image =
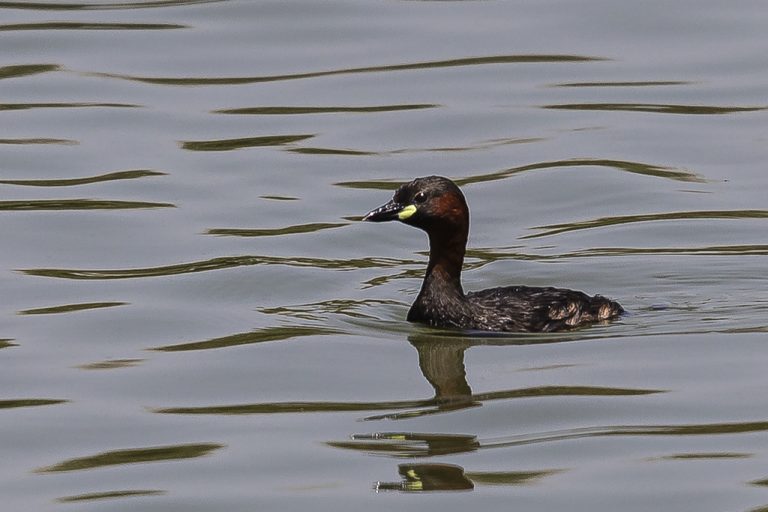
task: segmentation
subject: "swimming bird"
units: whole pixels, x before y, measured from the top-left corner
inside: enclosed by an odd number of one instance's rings
[[[464,294],[461,282],[461,274],[469,230],[469,210],[465,197],[457,185],[447,177],[429,176],[416,179],[399,187],[390,201],[366,214],[362,220],[372,222],[398,221],[425,231],[429,239],[429,261],[420,291],[407,316],[407,321],[423,323],[431,326],[474,330],[520,332],[547,332],[568,329],[594,322],[616,318],[625,311],[618,303],[599,295],[590,296],[582,292],[562,288],[517,286],[492,288]]]

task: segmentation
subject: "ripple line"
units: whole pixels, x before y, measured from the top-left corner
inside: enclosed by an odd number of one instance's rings
[[[704,179],[696,174],[686,170],[638,162],[607,159],[582,158],[540,162],[510,168],[495,172],[454,179],[459,186],[494,181],[508,178],[515,175],[534,170],[544,169],[578,167],[606,167],[634,174],[663,178],[677,181],[703,183]],[[338,182],[333,185],[349,188],[375,190],[395,190],[402,184],[402,180],[384,180],[353,181]]]
[[[569,87],[573,88],[584,87],[643,87],[666,86],[689,85],[693,84],[696,82],[686,81],[615,81],[609,82],[577,82],[554,84],[551,87]]]
[[[57,502],[64,503],[68,503],[90,501],[110,499],[132,497],[157,496],[167,494],[167,491],[161,490],[128,489],[130,490],[119,490],[91,493],[61,497],[56,499]]]
[[[46,22],[44,23],[28,23],[0,25],[0,32],[5,31],[26,31],[49,30],[155,30],[174,29],[189,28],[187,25],[171,24],[125,23],[96,23],[74,22]]]
[[[87,457],[69,459],[53,465],[36,469],[36,473],[66,472],[92,469],[110,466],[185,459],[202,457],[224,447],[226,445],[213,443],[174,445],[142,448],[110,451]]]
[[[21,110],[42,109],[51,108],[49,109],[64,108],[140,108],[141,105],[132,104],[114,103],[77,102],[71,103],[65,103],[10,103],[0,104],[0,111],[14,111]]]
[[[275,341],[282,341],[295,338],[308,336],[337,335],[344,333],[334,329],[312,326],[277,326],[257,329],[252,331],[225,336],[197,342],[191,342],[155,347],[150,350],[165,352],[175,352],[217,349],[222,348]]]
[[[334,106],[328,107],[292,107],[284,106],[262,107],[252,107],[214,110],[212,113],[241,115],[292,115],[315,114],[338,113],[376,113],[427,109],[441,107],[437,104],[406,104],[404,105],[388,105],[357,107]]]
[[[344,260],[299,257],[251,256],[230,256],[173,265],[130,269],[96,270],[44,268],[30,269],[20,269],[19,271],[28,275],[66,279],[89,280],[124,279],[167,276],[233,268],[243,266],[266,265],[280,265],[338,270],[350,270],[368,268],[384,268],[416,263],[415,261],[384,258],[363,258]]]
[[[129,304],[125,302],[94,302],[92,303],[84,303],[70,304],[41,308],[30,309],[18,311],[19,315],[57,314],[87,310],[114,307]]]
[[[180,142],[182,149],[193,151],[226,151],[251,147],[280,146],[315,137],[315,134],[300,134],[298,135],[288,135],[262,136],[242,138],[213,140],[191,141],[184,141]]]
[[[69,400],[59,399],[12,399],[10,400],[0,400],[0,409],[43,406],[48,405],[54,405],[69,402]]]
[[[654,113],[701,115],[718,115],[742,112],[750,112],[766,110],[768,107],[763,106],[741,107],[737,106],[727,107],[704,105],[657,104],[644,103],[584,103],[580,104],[561,104],[545,105],[540,108],[547,109],[570,110],[605,111],[620,111]]]
[[[711,211],[689,211],[649,214],[605,217],[584,221],[568,223],[537,226],[531,229],[543,229],[548,231],[519,237],[521,239],[529,239],[550,236],[566,232],[633,223],[672,220],[726,219],[759,219],[768,218],[768,210],[713,210]]]
[[[170,203],[163,203],[132,201],[108,200],[84,199],[53,199],[51,200],[31,200],[9,201],[0,201],[0,211],[36,211],[59,210],[108,210],[131,209],[170,208],[176,207]]]
[[[244,404],[192,407],[177,407],[154,409],[153,412],[164,414],[262,414],[289,413],[336,412],[354,412],[409,409],[439,405],[444,402],[435,398],[430,399],[374,402],[331,402],[327,401],[309,402],[285,402]],[[539,397],[586,396],[639,396],[665,392],[661,390],[649,389],[614,388],[591,386],[542,386],[538,387],[498,391],[476,394],[466,397],[466,402],[477,403],[495,400]],[[393,419],[392,415],[387,415],[386,419]],[[381,419],[376,417],[365,420]]]
[[[62,69],[59,65],[51,64],[32,64],[30,65],[15,65],[0,67],[0,79],[10,78],[14,78],[49,72],[58,71]]]
[[[152,0],[154,1],[124,2],[86,3],[61,3],[39,2],[18,2],[4,1],[0,2],[0,9],[10,9],[51,11],[66,10],[112,10],[153,8],[168,7],[201,4],[222,2],[227,0]]]
[[[78,145],[79,141],[68,139],[46,138],[19,138],[15,139],[0,139],[0,144],[9,145]]]
[[[211,85],[233,85],[312,78],[337,75],[430,69],[466,66],[521,63],[546,63],[559,62],[566,63],[603,61],[607,58],[561,54],[532,54],[530,55],[505,55],[463,58],[391,65],[348,68],[314,72],[277,75],[254,76],[246,77],[150,77],[108,73],[90,73],[95,76],[135,81],[157,85],[202,86]]]
[[[588,438],[620,436],[682,436],[721,435],[763,432],[768,431],[768,422],[754,422],[705,424],[675,425],[626,425],[586,427],[510,436],[481,440],[473,436],[453,434],[450,438],[445,438],[445,434],[402,432],[378,432],[374,434],[354,434],[351,441],[335,442],[326,442],[329,446],[400,458],[411,458],[470,452],[486,449],[494,449]]]
[[[349,223],[311,223],[309,224],[295,225],[282,228],[266,229],[248,229],[226,228],[216,228],[207,230],[206,234],[212,235],[227,236],[252,237],[275,236],[310,233],[330,229],[346,226]]]
[[[119,180],[135,179],[152,176],[161,176],[167,174],[162,172],[142,169],[143,170],[135,170],[119,171],[90,177],[80,178],[50,179],[0,180],[0,184],[41,187],[60,187],[73,186]]]

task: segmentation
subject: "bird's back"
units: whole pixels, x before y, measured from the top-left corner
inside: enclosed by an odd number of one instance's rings
[[[512,286],[493,288],[469,293],[465,296],[471,307],[476,329],[507,331],[542,331],[547,332],[572,328],[584,324],[606,320],[617,317],[623,312],[623,308],[616,302],[599,295],[590,296],[582,292],[566,289],[547,287]]]

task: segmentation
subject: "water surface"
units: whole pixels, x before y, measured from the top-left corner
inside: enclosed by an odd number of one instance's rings
[[[762,510],[768,506],[768,404],[765,393],[768,274],[766,146],[768,62],[764,46],[768,13],[761,2],[458,2],[307,2],[169,0],[125,2],[0,2],[0,154],[0,281],[5,299],[0,321],[3,510],[237,510],[278,507],[282,510],[417,507],[422,510],[506,509],[544,510]],[[425,235],[405,226],[362,224],[361,215],[386,201],[398,184],[429,173],[450,176],[462,186],[473,211],[464,285],[469,290],[506,284],[559,285],[614,297],[629,311],[620,321],[565,333],[492,336],[430,329],[404,321],[427,261]]]

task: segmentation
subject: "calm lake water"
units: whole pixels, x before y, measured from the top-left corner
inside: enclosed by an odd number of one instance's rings
[[[580,510],[768,511],[768,172],[768,5],[759,1],[467,1],[167,1],[0,2],[0,365],[0,492],[3,511],[106,510],[164,511],[325,510]],[[482,336],[424,328],[404,321],[426,265],[426,237],[407,226],[362,224],[359,216],[388,200],[397,184],[429,173],[452,177],[461,184],[473,211],[464,289],[517,284],[563,286],[614,297],[630,312],[619,321],[556,335]]]

